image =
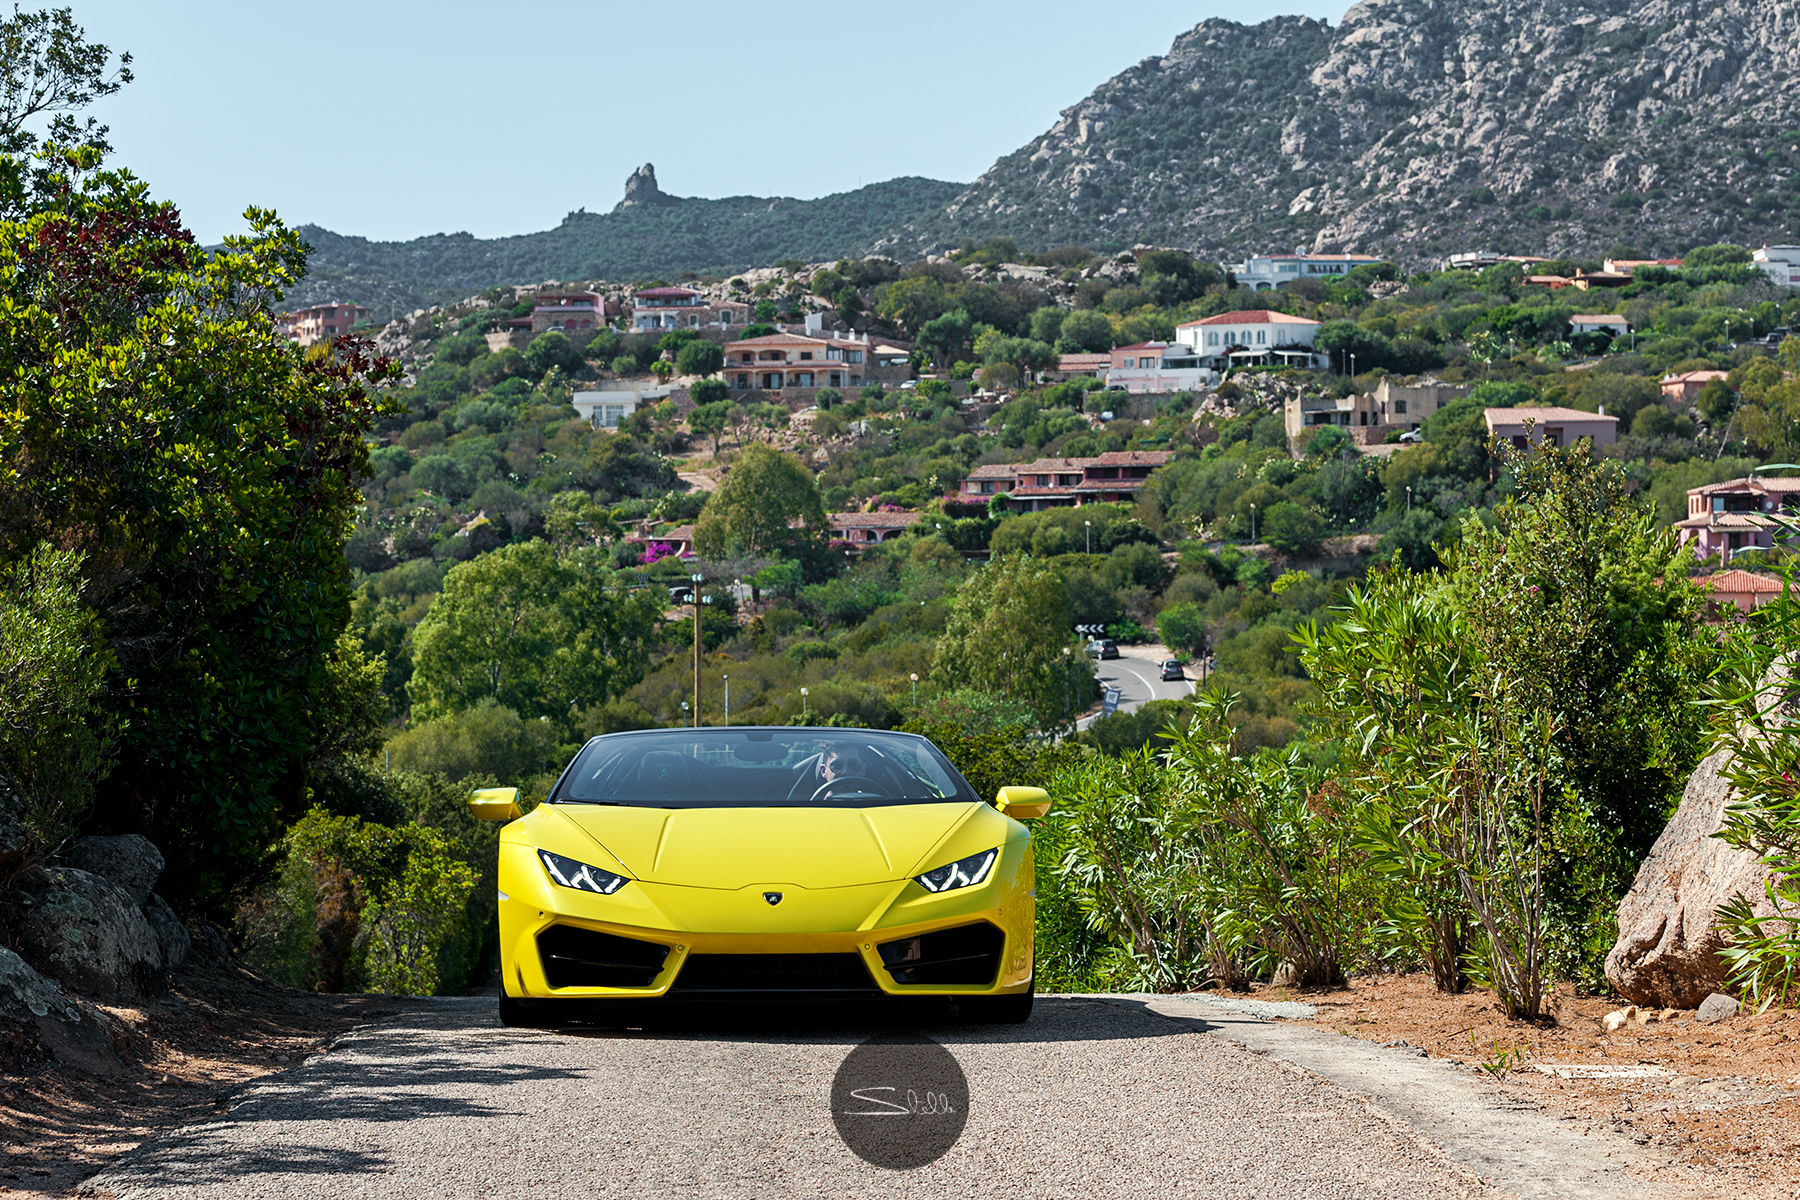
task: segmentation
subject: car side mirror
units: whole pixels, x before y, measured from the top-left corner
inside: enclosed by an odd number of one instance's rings
[[[1017,820],[1027,820],[1042,817],[1048,812],[1051,803],[1049,795],[1044,789],[1034,787],[1008,786],[998,789],[995,806],[1003,814]]]
[[[467,803],[471,815],[480,820],[507,821],[519,818],[523,815],[518,802],[520,793],[518,788],[492,788],[473,791]]]

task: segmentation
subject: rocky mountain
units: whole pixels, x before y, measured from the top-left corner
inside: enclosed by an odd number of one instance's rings
[[[1044,135],[1001,159],[951,205],[907,223],[883,244],[901,255],[1002,233],[1033,249],[1071,242],[1118,248],[1142,241],[1186,247],[1217,258],[1295,248],[1383,252],[1421,263],[1464,248],[1588,256],[1625,244],[1657,257],[1721,239],[1754,245],[1800,235],[1800,3],[1795,0],[1372,0],[1349,9],[1339,26],[1288,16],[1249,26],[1209,19],[1065,111]]]
[[[610,213],[571,212],[557,229],[505,238],[479,239],[465,233],[431,235],[404,242],[376,242],[307,225],[300,232],[313,249],[310,276],[287,296],[291,306],[342,298],[370,305],[378,320],[429,303],[459,298],[496,285],[561,280],[673,278],[682,271],[725,274],[786,259],[820,261],[863,252],[885,232],[951,202],[967,186],[909,176],[814,200],[744,197],[713,200],[675,197],[660,190],[652,165],[647,164],[628,179],[624,199]]]

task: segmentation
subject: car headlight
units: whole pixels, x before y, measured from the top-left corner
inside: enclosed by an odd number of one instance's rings
[[[607,895],[614,893],[627,882],[627,878],[581,862],[540,849],[539,854],[551,878],[561,886]]]
[[[939,893],[979,884],[985,879],[997,858],[998,849],[991,849],[924,873],[915,878],[928,892]]]

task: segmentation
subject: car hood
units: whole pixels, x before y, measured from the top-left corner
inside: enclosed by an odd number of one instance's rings
[[[783,883],[806,888],[831,888],[903,879],[937,864],[925,862],[933,849],[988,806],[970,801],[897,805],[863,809],[757,808],[662,809],[564,804],[546,806],[604,847],[633,876],[646,882],[736,890],[755,884]]]

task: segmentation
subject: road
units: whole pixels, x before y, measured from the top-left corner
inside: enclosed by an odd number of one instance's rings
[[[578,1032],[511,1030],[498,1026],[491,997],[432,1000],[340,1039],[331,1050],[228,1099],[217,1120],[166,1134],[88,1182],[82,1193],[128,1200],[257,1200],[456,1197],[828,1197],[863,1196],[1343,1198],[1495,1196],[1471,1171],[1354,1092],[1219,1034],[1207,1020],[1109,998],[1044,997],[1026,1026],[968,1026],[935,1012],[916,1028],[953,1052],[968,1080],[967,1123],[957,1144],[933,1164],[902,1172],[867,1165],[836,1136],[830,1101],[834,1073],[852,1049],[889,1025],[870,1024],[866,1013],[723,1014],[703,1022],[635,1030]]]
[[[1179,699],[1192,693],[1196,687],[1193,680],[1163,682],[1160,678],[1160,662],[1169,656],[1163,647],[1120,646],[1121,658],[1096,661],[1097,675],[1103,687],[1118,687],[1121,693],[1118,711],[1131,712],[1152,699]],[[1081,729],[1089,727],[1097,716],[1080,718],[1076,726]],[[1198,668],[1189,666],[1190,675]]]

